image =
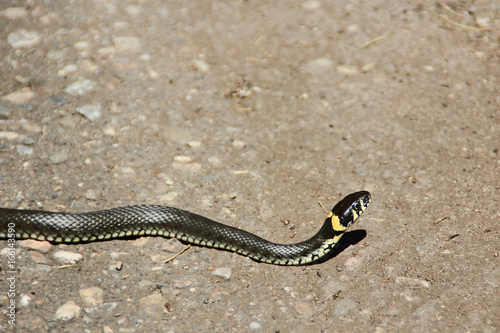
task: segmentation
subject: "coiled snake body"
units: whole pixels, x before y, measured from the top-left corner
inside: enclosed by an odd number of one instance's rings
[[[182,241],[197,245],[233,251],[259,261],[279,265],[299,265],[313,263],[326,255],[338,242],[344,233],[358,218],[370,203],[371,198],[369,192],[361,191],[349,195],[336,204],[327,217],[321,229],[312,237],[305,241],[293,244],[276,244],[244,230],[222,224],[202,216],[176,208],[152,205],[143,205],[122,207],[87,213],[62,213],[43,211],[0,208],[0,240],[9,238],[47,240],[54,243],[78,243],[146,235],[170,237],[174,237]]]

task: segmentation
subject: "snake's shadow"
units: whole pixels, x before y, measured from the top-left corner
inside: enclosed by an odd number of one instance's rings
[[[327,261],[336,256],[350,246],[358,243],[366,237],[367,233],[365,230],[354,230],[345,233],[341,239],[331,251],[326,255],[318,260],[313,262],[307,265],[319,264]]]

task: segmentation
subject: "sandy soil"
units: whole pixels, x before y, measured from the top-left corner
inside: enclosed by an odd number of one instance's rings
[[[0,93],[0,206],[68,211],[86,211],[140,203],[163,204],[190,210],[279,242],[303,240],[315,233],[326,217],[318,202],[330,208],[346,194],[363,189],[372,192],[373,204],[344,240],[344,250],[325,263],[304,267],[280,267],[257,263],[240,255],[194,246],[167,264],[160,262],[185,246],[159,237],[75,245],[17,243],[16,326],[8,325],[7,262],[4,249],[0,277],[0,329],[22,332],[352,332],[497,332],[500,328],[500,212],[499,208],[500,120],[500,3],[496,1],[227,1],[116,1],[3,1],[0,5]],[[56,254],[63,250],[83,256],[73,265],[64,265]]]

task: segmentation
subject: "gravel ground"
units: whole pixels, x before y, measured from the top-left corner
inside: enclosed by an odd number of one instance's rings
[[[237,254],[194,246],[167,263],[161,263],[186,247],[173,240],[155,237],[74,245],[58,245],[29,241],[17,242],[15,327],[9,324],[7,242],[1,240],[0,329],[22,332],[366,332],[496,332],[500,330],[500,171],[500,3],[496,1],[290,1],[126,1],[110,0],[76,1],[2,1],[0,5],[0,170],[0,206],[78,212],[142,203],[169,205],[186,209],[282,243],[307,239],[318,230],[325,216],[318,202],[330,208],[345,195],[366,188],[374,198],[367,212],[344,238],[343,251],[323,264],[301,267],[280,267],[258,263]]]

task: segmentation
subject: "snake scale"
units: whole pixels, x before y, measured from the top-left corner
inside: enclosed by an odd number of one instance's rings
[[[68,213],[0,208],[0,239],[30,239],[45,240],[55,243],[76,243],[89,242],[146,235],[172,237],[191,244],[232,251],[261,262],[279,265],[302,265],[316,262],[330,252],[346,231],[366,209],[371,200],[370,194],[364,190],[349,195],[336,204],[329,214],[320,230],[310,239],[295,244],[279,244],[271,242],[244,230],[222,224],[202,216],[183,210],[171,207],[152,205],[141,205],[122,207],[99,211],[83,213]]]

